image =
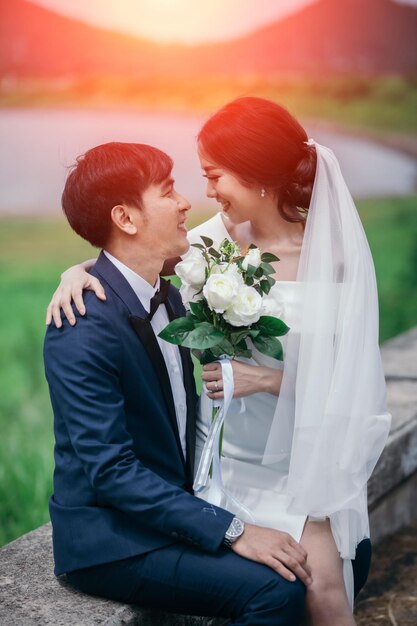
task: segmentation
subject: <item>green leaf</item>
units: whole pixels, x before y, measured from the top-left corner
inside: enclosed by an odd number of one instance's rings
[[[210,310],[208,306],[206,301],[204,300],[203,310],[205,318],[205,321],[209,322],[211,325],[213,321],[213,311]]]
[[[253,342],[256,348],[263,354],[282,361],[283,359],[283,351],[282,346],[280,341],[274,337],[268,336],[258,335],[257,337],[253,338]]]
[[[246,276],[246,277],[250,278],[253,277],[257,269],[256,267],[250,264],[249,264],[246,271],[245,270]]]
[[[270,292],[271,286],[268,280],[264,280],[260,281],[260,286],[263,293],[267,294]]]
[[[187,335],[182,344],[183,345],[190,348],[196,348],[202,350],[208,349],[219,344],[224,338],[223,333],[211,324],[208,322],[201,322]]]
[[[225,337],[219,345],[214,348],[217,350],[222,350],[221,354],[225,354],[229,356],[233,356],[234,354],[234,347],[230,341]]]
[[[254,283],[254,279],[250,277],[246,277],[244,280],[245,284],[248,286],[252,286]]]
[[[200,237],[204,243],[207,248],[211,248],[209,247],[213,246],[213,240],[209,238],[204,236],[200,236]]]
[[[238,347],[240,348],[236,348],[235,353],[236,357],[238,357],[251,358],[252,354],[251,350],[250,350],[246,348],[242,348]]]
[[[268,263],[263,263],[265,262],[261,263],[260,268],[262,268],[264,274],[267,275],[273,274],[275,273],[275,269]]]
[[[244,339],[241,339],[237,345],[239,347],[243,349],[245,349],[247,346],[246,342],[246,338],[242,338]]]
[[[212,349],[200,350],[192,349],[192,353],[198,360],[202,365],[218,360],[219,356],[215,355]]]
[[[225,353],[221,350],[220,345],[220,344],[217,346],[212,346],[214,347],[210,348],[210,351],[215,358],[218,359]]]
[[[289,331],[289,327],[281,320],[273,316],[261,316],[257,323],[253,326],[260,331],[263,335],[270,336],[281,336],[285,335]]]
[[[213,257],[219,259],[221,258],[221,256],[217,250],[215,248],[211,247],[208,249],[208,253]]]
[[[268,252],[264,252],[261,256],[261,260],[266,263],[268,263],[278,261],[280,260],[277,256],[273,254]]]
[[[202,244],[196,243],[190,245],[193,247],[195,247],[201,250],[205,250],[205,248]]]
[[[242,341],[248,336],[248,330],[246,329],[244,330],[234,330],[230,332],[230,336],[231,342],[235,345],[239,344]]]
[[[206,316],[204,310],[204,304],[200,301],[196,302],[191,302],[189,303],[190,309],[193,315],[196,317],[198,321],[206,321]]]
[[[211,348],[210,349],[213,355],[219,358],[224,355],[231,357],[235,356],[235,349],[229,341],[225,338],[221,343]]]
[[[160,337],[166,341],[173,344],[178,345],[183,345],[183,343],[188,334],[195,328],[195,323],[192,317],[188,315],[188,316],[179,318],[174,320],[167,325],[158,335]]]
[[[248,246],[248,249],[255,249],[259,247],[256,244],[252,243]]]

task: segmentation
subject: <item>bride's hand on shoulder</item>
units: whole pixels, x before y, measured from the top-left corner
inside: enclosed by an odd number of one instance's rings
[[[94,264],[96,260],[91,260],[71,267],[61,274],[61,281],[52,298],[47,308],[46,317],[46,325],[50,325],[53,320],[57,328],[62,327],[61,312],[61,308],[71,325],[75,325],[76,321],[72,307],[72,301],[80,314],[84,315],[86,311],[82,295],[83,289],[92,290],[99,299],[106,300],[105,292],[99,280],[87,272]]]
[[[232,359],[231,362],[233,371],[234,385],[234,398],[239,398],[251,395],[260,392],[266,392],[277,396],[279,394],[282,377],[282,370],[267,367],[252,365]],[[224,396],[223,389],[222,370],[219,362],[215,362],[204,365],[202,373],[202,379],[206,387],[208,397],[212,399],[222,399]]]

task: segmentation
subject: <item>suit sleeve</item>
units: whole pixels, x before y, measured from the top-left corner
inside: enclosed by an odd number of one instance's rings
[[[112,322],[91,304],[86,317],[78,317],[76,327],[70,327],[66,322],[61,329],[51,326],[47,332],[44,351],[46,376],[49,384],[54,411],[64,422],[73,448],[82,465],[91,485],[103,502],[124,512],[167,535],[210,552],[216,551],[220,546],[233,515],[223,509],[213,506],[166,481],[143,465],[133,452],[133,442],[126,428],[123,393],[120,384],[121,356],[121,345]]]

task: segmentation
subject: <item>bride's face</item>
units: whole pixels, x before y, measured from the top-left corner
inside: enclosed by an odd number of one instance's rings
[[[207,186],[206,193],[207,197],[216,199],[222,206],[222,210],[229,218],[232,222],[236,224],[251,220],[256,212],[259,211],[261,203],[260,189],[242,184],[240,180],[229,171],[219,166],[204,155],[200,147],[198,151],[201,167],[207,180]]]

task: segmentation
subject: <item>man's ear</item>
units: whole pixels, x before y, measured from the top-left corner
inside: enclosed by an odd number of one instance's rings
[[[115,226],[119,229],[125,233],[129,235],[133,235],[137,234],[138,230],[137,225],[137,215],[138,211],[129,207],[125,205],[117,205],[112,208],[111,213],[111,218]]]

